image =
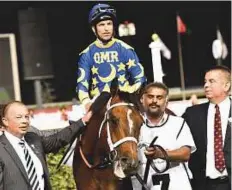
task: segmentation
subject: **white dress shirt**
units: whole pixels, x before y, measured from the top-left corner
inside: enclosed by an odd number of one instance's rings
[[[25,145],[28,150],[31,157],[34,163],[36,170],[37,175],[39,180],[39,185],[40,189],[44,190],[44,179],[43,175],[44,173],[43,168],[41,162],[29,145],[28,145],[26,141],[25,141]],[[20,139],[10,133],[6,131],[4,133],[6,137],[9,141],[13,147],[15,151],[19,157],[26,171],[26,161],[23,148],[20,144],[19,146]],[[25,140],[23,136],[23,138],[21,139]]]
[[[211,103],[210,102],[208,110],[207,123],[207,144],[206,163],[206,176],[211,178],[214,179],[223,176],[227,176],[228,174],[226,168],[221,174],[215,167],[214,148],[214,119],[216,110],[215,108],[215,104]],[[229,97],[224,100],[224,101],[219,104],[218,104],[220,112],[221,118],[222,135],[223,139],[223,147],[224,145],[224,144],[226,133],[229,115],[230,107],[230,101]]]

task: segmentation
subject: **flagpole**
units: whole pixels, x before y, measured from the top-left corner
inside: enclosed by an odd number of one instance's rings
[[[181,39],[180,34],[178,30],[178,20],[177,22],[177,39],[178,49],[179,61],[180,77],[181,83],[182,99],[185,100],[186,100],[185,86],[184,73],[183,62],[182,58],[182,54]],[[178,12],[177,15],[178,17]],[[177,17],[176,18],[177,20]]]
[[[222,58],[218,58],[217,61],[217,65],[222,65]]]

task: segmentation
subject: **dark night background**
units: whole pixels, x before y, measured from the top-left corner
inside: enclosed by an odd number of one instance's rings
[[[141,61],[145,68],[145,72],[149,81],[152,81],[152,63],[150,50],[148,46],[151,41],[151,35],[156,31],[172,53],[172,59],[168,60],[162,59],[163,70],[166,75],[163,79],[166,84],[170,87],[180,87],[179,67],[177,45],[176,16],[177,11],[191,33],[181,35],[183,60],[185,76],[185,81],[186,87],[199,86],[203,85],[204,71],[211,66],[216,64],[212,54],[212,43],[216,38],[216,27],[218,25],[229,52],[228,56],[223,62],[224,65],[231,66],[231,1],[212,2],[208,1],[202,2],[196,2],[140,1],[136,2],[118,1],[109,2],[117,9],[118,22],[121,23],[127,20],[135,23],[136,27],[136,36],[120,38],[134,47]],[[0,2],[0,33],[13,33],[16,35],[22,100],[27,104],[35,104],[33,82],[23,80],[23,64],[20,47],[19,28],[17,13],[20,10],[27,9],[28,7],[37,8],[44,8],[47,13],[47,18],[48,30],[52,54],[52,62],[54,69],[54,79],[48,79],[55,91],[56,101],[70,101],[75,95],[76,72],[77,66],[78,54],[85,48],[95,39],[88,24],[88,14],[91,8],[96,2],[73,1],[67,2],[19,2]]]

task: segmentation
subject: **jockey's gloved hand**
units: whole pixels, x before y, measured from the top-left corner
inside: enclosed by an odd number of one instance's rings
[[[89,97],[87,97],[81,100],[81,104],[84,105],[92,101],[91,100]]]

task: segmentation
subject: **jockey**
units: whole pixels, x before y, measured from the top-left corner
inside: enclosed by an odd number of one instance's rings
[[[108,4],[103,4],[101,3],[94,6],[91,10],[89,14],[89,22],[96,37],[96,40],[88,46],[85,50],[80,53],[80,58],[78,62],[77,80],[76,87],[76,91],[79,99],[82,104],[87,108],[91,105],[93,101],[100,93],[104,92],[109,95],[111,85],[114,79],[116,79],[119,90],[131,93],[133,93],[139,89],[146,82],[146,78],[144,74],[144,69],[139,60],[133,48],[119,39],[114,38],[115,33],[116,21],[116,10]]]

